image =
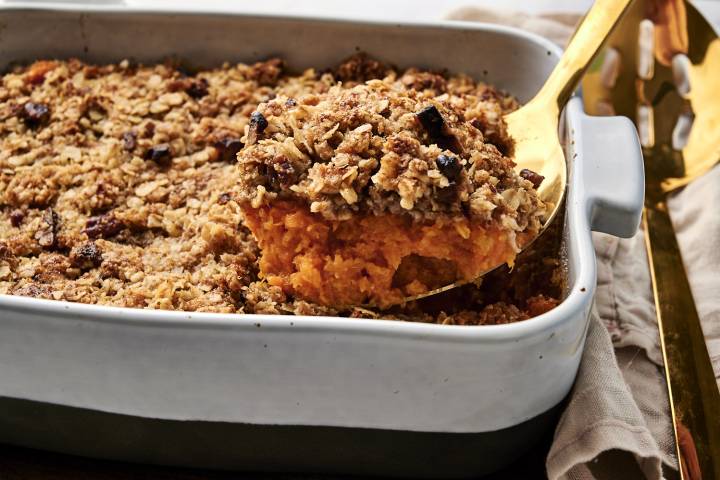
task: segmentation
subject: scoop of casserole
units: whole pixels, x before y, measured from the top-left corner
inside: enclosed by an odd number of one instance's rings
[[[391,77],[350,86],[337,85],[320,94],[306,95],[297,99],[281,96],[260,105],[251,118],[243,148],[238,155],[240,176],[239,197],[246,220],[262,251],[260,267],[268,282],[288,292],[322,304],[338,306],[371,303],[382,307],[398,303],[404,298],[459,280],[471,280],[498,264],[511,264],[525,242],[536,235],[546,210],[535,190],[542,178],[531,172],[516,172],[508,154],[513,146],[505,134],[500,101],[482,102],[472,89],[467,94],[447,93],[437,96],[433,90],[408,88],[406,84]]]

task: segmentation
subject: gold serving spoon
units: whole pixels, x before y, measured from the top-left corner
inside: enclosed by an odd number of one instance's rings
[[[601,55],[583,81],[585,110],[593,114],[613,113],[634,118],[637,125],[645,159],[646,187],[644,227],[673,423],[675,428],[681,479],[720,479],[720,395],[700,323],[667,207],[667,196],[703,174],[720,161],[720,98],[716,92],[720,81],[720,39],[711,26],[691,4],[681,0],[638,0],[630,9],[607,43],[608,50]]]
[[[539,197],[550,206],[550,212],[545,219],[538,235],[542,233],[553,220],[560,208],[566,191],[567,165],[558,134],[560,112],[580,83],[582,76],[625,11],[633,0],[596,0],[580,24],[560,60],[539,92],[532,100],[519,109],[505,116],[509,135],[514,141],[514,159],[518,170],[527,168],[545,177],[538,190]],[[407,298],[403,301],[412,301],[449,290],[471,281],[462,281]],[[500,266],[487,270],[483,275]],[[531,242],[524,244],[525,249]]]

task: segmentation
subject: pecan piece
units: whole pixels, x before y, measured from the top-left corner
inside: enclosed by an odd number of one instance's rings
[[[12,290],[13,295],[47,299],[51,298],[51,293],[49,287],[44,285],[38,285],[34,283],[29,283],[21,287],[17,287]]]
[[[71,250],[70,255],[70,261],[72,266],[81,270],[84,271],[100,266],[102,262],[102,253],[101,251],[94,241],[90,241],[76,247]]]
[[[52,208],[48,208],[43,215],[43,219],[44,225],[36,232],[34,237],[38,242],[39,245],[45,249],[52,250],[57,247],[57,235],[60,225],[60,219],[57,213]]]
[[[42,60],[34,63],[29,67],[25,79],[26,82],[33,85],[38,85],[43,83],[45,79],[47,73],[48,73],[57,67],[57,62],[53,61]]]
[[[251,66],[248,72],[248,78],[251,80],[255,80],[259,85],[268,86],[274,86],[284,71],[285,65],[281,59],[273,58],[263,62],[258,62]]]
[[[441,73],[411,69],[404,73],[400,80],[407,87],[415,90],[422,91],[428,89],[435,90],[436,93],[443,93],[447,91],[447,81]]]
[[[22,210],[18,209],[16,209],[11,212],[9,216],[11,224],[14,227],[19,227],[24,219],[25,218],[25,214]]]
[[[388,66],[371,58],[366,54],[361,52],[353,55],[347,59],[335,69],[334,74],[335,78],[340,81],[346,82],[350,81],[363,82],[374,79],[382,79],[388,72]]]
[[[111,213],[101,215],[88,218],[86,225],[83,231],[90,239],[102,238],[109,238],[116,235],[122,231],[126,226]]]

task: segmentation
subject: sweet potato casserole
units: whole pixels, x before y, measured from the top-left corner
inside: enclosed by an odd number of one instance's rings
[[[36,62],[5,73],[0,90],[0,293],[125,307],[241,313],[335,315],[386,318],[453,324],[493,324],[526,319],[556,306],[560,295],[559,226],[515,260],[519,245],[536,231],[545,209],[534,190],[543,179],[532,172],[515,173],[501,115],[518,107],[514,98],[466,76],[414,69],[400,71],[357,54],[331,71],[290,74],[279,59],[189,73],[173,62],[149,66],[131,64],[89,65],[76,60]],[[369,300],[385,306],[406,295],[459,278],[472,278],[485,264],[512,263],[484,277],[482,285],[472,284],[434,298],[380,311],[353,306]]]

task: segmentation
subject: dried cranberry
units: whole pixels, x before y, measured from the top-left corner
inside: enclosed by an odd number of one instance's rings
[[[250,118],[249,127],[247,138],[247,145],[252,145],[256,143],[260,134],[267,128],[268,124],[267,120],[262,113],[256,111],[251,114]]]
[[[172,160],[172,154],[171,149],[169,144],[165,143],[155,145],[146,151],[145,156],[145,160],[151,160],[155,162],[161,166],[169,166]]]
[[[436,190],[435,197],[438,202],[448,204],[453,203],[457,200],[458,194],[457,185],[455,182],[451,182],[447,187],[441,188]]]
[[[70,261],[72,266],[81,270],[88,270],[99,266],[102,262],[102,254],[95,242],[90,241],[72,249],[70,253]]]
[[[261,112],[256,111],[251,114],[250,119],[250,129],[254,128],[258,133],[262,133],[267,128],[268,124],[266,119]]]
[[[50,112],[47,105],[40,103],[27,102],[24,105],[22,112],[22,117],[26,125],[31,128],[35,128],[45,124],[50,120]]]
[[[431,138],[437,138],[442,137],[445,124],[444,120],[438,109],[433,105],[425,108],[416,114],[417,118],[428,133]]]
[[[188,95],[193,98],[198,99],[208,95],[208,90],[209,84],[207,80],[203,78],[196,79],[197,80],[190,82],[185,90]]]
[[[440,148],[448,150],[459,154],[462,150],[462,146],[456,136],[450,130],[447,126],[444,119],[439,111],[434,105],[425,108],[416,114],[417,119],[418,119],[427,132],[431,140],[435,142]]]
[[[275,162],[269,166],[267,174],[270,185],[273,189],[277,190],[288,187],[293,183],[295,172],[295,170],[291,163],[285,158],[281,158],[280,160]]]
[[[11,212],[9,216],[10,218],[11,225],[14,227],[19,227],[24,219],[25,218],[25,214],[22,210],[16,209]]]
[[[458,154],[462,153],[463,149],[462,145],[458,139],[455,135],[450,134],[445,136],[438,139],[438,146],[444,149]]]
[[[486,131],[484,130],[488,127],[483,123],[483,121],[477,118],[474,119],[469,123],[475,128],[481,131]]]
[[[0,241],[0,259],[4,259],[4,260],[12,258],[14,256],[12,251],[5,241]]]
[[[437,157],[436,162],[437,167],[440,172],[451,182],[456,181],[460,174],[462,167],[459,160],[454,156],[446,155],[442,154]]]
[[[226,162],[235,162],[237,154],[243,146],[243,144],[240,139],[234,138],[226,138],[215,143],[214,146],[218,153],[218,160]]]
[[[545,177],[531,170],[527,169],[522,169],[519,174],[523,178],[531,182],[536,190],[539,187],[544,179]]]
[[[218,198],[218,202],[220,205],[224,205],[228,203],[232,198],[230,194],[228,193],[222,193]]]
[[[90,239],[103,238],[109,238],[121,232],[124,228],[124,224],[114,217],[112,213],[91,217],[87,220],[85,229],[83,231]]]
[[[137,142],[137,135],[134,131],[129,131],[124,133],[122,137],[123,143],[123,149],[127,151],[132,151],[136,148]]]
[[[150,121],[145,124],[143,133],[145,138],[150,138],[154,135],[155,131],[155,123]]]
[[[84,76],[89,79],[93,79],[98,77],[100,73],[100,69],[98,66],[92,65],[88,65],[83,68]]]

